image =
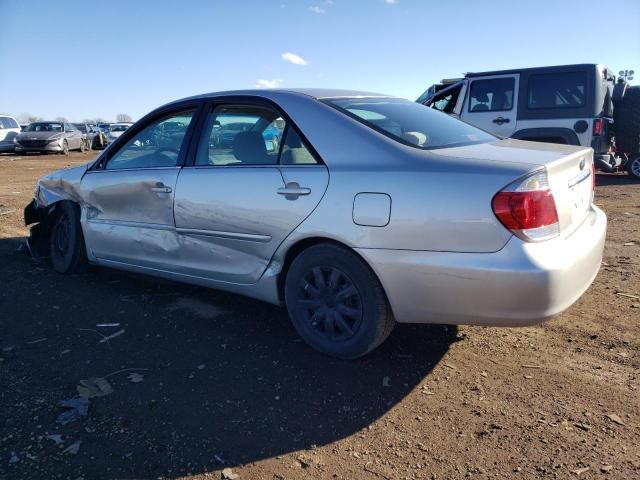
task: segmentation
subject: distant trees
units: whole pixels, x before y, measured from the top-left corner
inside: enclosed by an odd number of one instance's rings
[[[68,122],[68,119],[62,116],[58,116],[60,117],[56,117],[55,121],[63,123]]]
[[[132,122],[132,118],[130,115],[122,113],[118,113],[120,114],[117,114],[116,119],[117,122]]]
[[[43,120],[42,117],[41,117],[26,113],[20,113],[16,118],[19,124],[27,124]]]

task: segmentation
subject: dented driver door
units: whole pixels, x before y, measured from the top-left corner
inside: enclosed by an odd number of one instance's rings
[[[166,271],[170,271],[176,259],[178,246],[173,213],[174,194],[180,169],[179,165],[185,153],[194,109],[188,109],[163,116],[131,132],[123,139],[124,144],[86,173],[81,182],[81,187],[85,203],[83,207],[83,229],[89,254],[101,263],[124,267],[128,265]],[[163,135],[167,130],[172,130],[172,136]]]

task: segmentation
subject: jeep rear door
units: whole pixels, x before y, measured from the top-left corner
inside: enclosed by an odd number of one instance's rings
[[[469,78],[469,86],[462,112],[462,119],[467,122],[493,134],[504,137],[510,137],[514,132],[516,127],[519,79],[519,74],[509,74],[507,75],[497,75],[474,78]]]

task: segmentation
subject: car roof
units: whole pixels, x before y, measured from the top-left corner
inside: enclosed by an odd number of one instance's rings
[[[383,98],[397,98],[390,95],[364,91],[343,89],[309,88],[290,88],[288,89],[278,88],[272,89],[256,89],[234,90],[205,93],[176,100],[160,107],[163,108],[186,101],[229,96],[253,96],[270,99],[276,99],[285,97],[300,96],[310,97],[319,100],[330,98],[376,97]]]
[[[523,72],[540,71],[562,71],[572,69],[594,68],[600,66],[600,64],[571,64],[567,65],[562,65],[548,66],[534,67],[515,69],[500,70],[479,72],[468,72],[465,74],[465,78],[494,75],[507,74],[511,74]]]

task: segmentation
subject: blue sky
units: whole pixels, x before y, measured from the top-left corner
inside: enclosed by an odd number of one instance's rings
[[[334,87],[378,91],[413,99],[440,78],[460,76],[461,72],[573,63],[603,63],[616,71],[630,67],[640,72],[640,0],[595,1],[441,0],[171,0],[54,0],[0,0],[0,111],[16,115],[27,113],[48,118],[63,116],[75,121],[98,116],[113,121],[117,113],[127,113],[136,119],[165,102],[198,93],[270,85],[285,87]]]

